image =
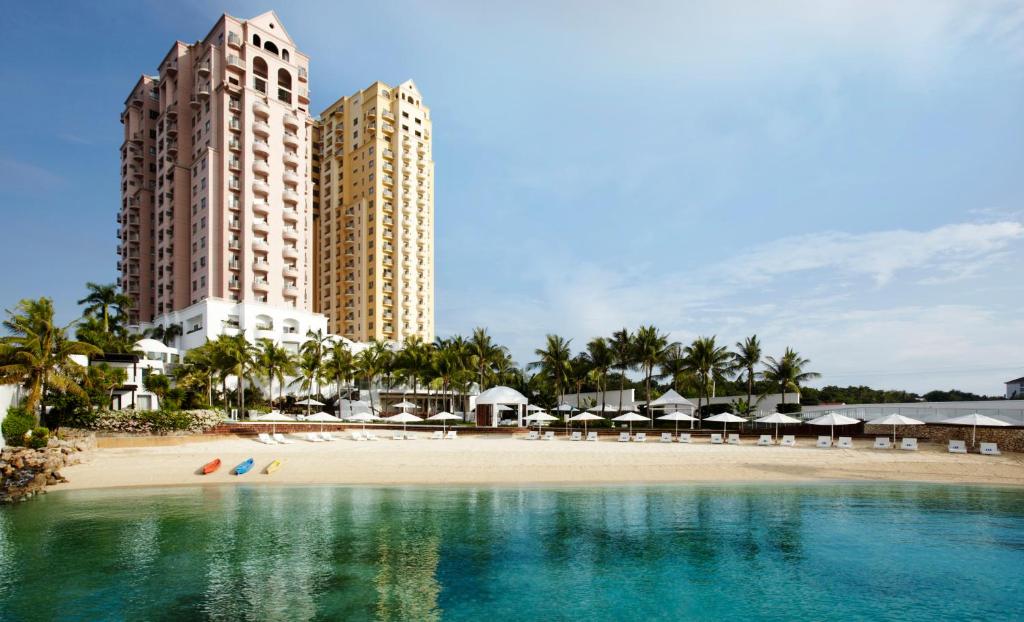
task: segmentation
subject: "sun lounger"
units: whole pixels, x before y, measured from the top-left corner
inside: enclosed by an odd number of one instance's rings
[[[359,431],[351,431],[351,439],[355,441],[362,441],[367,440],[363,432]]]
[[[876,437],[873,446],[874,449],[891,449],[892,446],[888,437]]]
[[[578,431],[574,431],[571,433],[570,440],[573,441],[581,441],[582,439],[582,433]]]
[[[457,438],[457,431],[453,430],[450,430],[446,432],[445,438],[449,440],[456,440]]]
[[[309,432],[311,433],[306,433],[305,438],[308,442],[324,442],[316,433]]]
[[[334,436],[329,432],[321,432],[320,431],[319,436],[323,441],[328,442],[336,440]]]
[[[406,432],[404,435],[405,440],[418,440],[418,434],[413,432]]]
[[[964,440],[949,440],[948,447],[948,452],[953,453],[966,454],[967,452],[966,444]]]
[[[392,436],[392,440],[404,440],[404,436],[402,431],[398,430],[394,431]]]
[[[543,439],[547,441],[551,441],[555,440],[555,432],[550,430],[544,432]]]
[[[980,445],[980,453],[984,455],[1002,455],[998,448],[997,443],[986,442],[982,442]]]
[[[832,444],[831,437],[827,436],[819,436],[816,443],[816,448],[831,448]]]
[[[539,439],[539,432],[535,431],[529,431],[527,437],[526,435],[525,440],[535,440]]]
[[[679,433],[678,443],[691,443],[692,441],[691,437],[691,433]]]
[[[796,447],[796,442],[795,435],[784,435],[781,441],[780,445],[784,447]]]
[[[839,437],[837,447],[843,449],[853,449],[852,437]]]
[[[666,433],[662,432],[660,438],[660,442],[665,443],[669,443],[673,442],[673,437],[672,433]]]
[[[760,435],[757,444],[759,446],[769,446],[773,445],[772,436],[770,435]]]
[[[598,433],[596,432],[590,431],[592,432],[588,432],[586,439],[588,441],[598,441]]]
[[[291,444],[295,442],[289,439],[280,433],[276,433],[272,435],[273,440],[281,444]]]
[[[710,440],[711,444],[723,444],[723,439],[721,434],[713,433],[715,434],[711,434],[711,438]]]
[[[904,450],[917,451],[918,447],[917,438],[902,438],[901,441],[900,449]]]
[[[265,433],[259,433],[258,438],[259,442],[270,445],[277,444],[277,441],[273,440],[269,434]]]
[[[741,444],[740,441],[740,435],[735,433],[730,433],[727,439],[727,443],[731,445],[737,445]]]
[[[362,433],[364,434],[363,435],[367,441],[376,441],[380,440],[378,436],[377,436],[375,432],[367,431]]]
[[[618,439],[618,442],[629,442],[630,438],[630,436],[628,432],[620,432]]]
[[[646,442],[647,438],[647,437],[646,433],[636,433],[633,438],[634,442]]]
[[[443,440],[445,434],[441,431],[434,431],[431,436],[431,440]]]

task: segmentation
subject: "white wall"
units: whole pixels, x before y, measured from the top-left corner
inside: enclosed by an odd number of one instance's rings
[[[0,424],[6,416],[8,408],[16,404],[19,393],[19,386],[11,384],[9,385],[0,385]],[[0,432],[0,447],[6,446],[1,432]]]

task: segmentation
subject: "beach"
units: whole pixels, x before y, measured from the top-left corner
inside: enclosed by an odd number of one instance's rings
[[[919,451],[873,450],[869,439],[857,439],[853,450],[814,448],[813,439],[801,438],[796,448],[759,447],[749,438],[741,446],[712,445],[702,438],[693,444],[665,443],[619,443],[609,436],[598,442],[571,442],[560,436],[556,441],[526,441],[522,435],[466,435],[455,440],[429,440],[422,437],[413,441],[378,440],[357,442],[345,438],[332,442],[312,443],[299,439],[293,444],[267,446],[249,437],[189,437],[172,445],[102,448],[87,452],[82,463],[63,470],[69,481],[50,490],[213,484],[481,485],[566,485],[713,482],[895,481],[1024,486],[1024,454],[1005,453],[1001,456],[947,454],[945,446],[923,443]],[[254,469],[241,477],[230,474],[232,467],[250,457],[256,460]],[[216,457],[224,462],[217,472],[201,476],[200,467]],[[282,467],[268,476],[263,471],[272,460],[282,460]]]

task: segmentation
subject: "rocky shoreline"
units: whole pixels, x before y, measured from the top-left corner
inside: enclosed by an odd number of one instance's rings
[[[88,439],[68,440],[52,438],[45,448],[36,449],[21,447],[4,447],[0,453],[0,504],[9,504],[27,500],[39,494],[45,494],[47,486],[69,481],[61,473],[61,468],[81,462],[82,454],[90,448]]]

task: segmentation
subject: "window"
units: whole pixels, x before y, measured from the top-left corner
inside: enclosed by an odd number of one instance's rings
[[[264,44],[264,49],[276,55],[280,52],[277,47],[274,43],[270,41],[266,41]]]
[[[254,34],[253,37],[253,44],[258,47],[261,45],[261,40],[259,36],[259,35]]]
[[[258,92],[267,93],[267,87],[268,69],[266,61],[260,57],[256,57],[253,61],[254,83],[254,87]]]
[[[289,61],[290,57],[289,53],[287,49],[282,49],[281,52],[281,56],[284,61]]]
[[[283,68],[278,70],[278,99],[284,102],[291,103],[291,97],[292,81],[291,74]]]

